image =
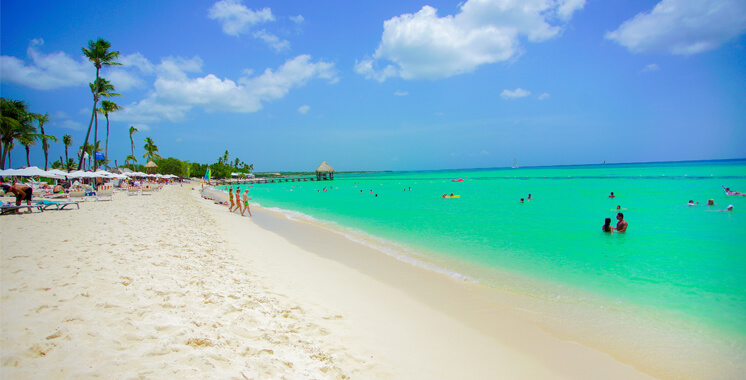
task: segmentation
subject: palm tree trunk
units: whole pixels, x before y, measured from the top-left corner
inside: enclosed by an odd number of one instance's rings
[[[29,154],[30,156],[30,146],[27,145],[23,147],[25,147],[27,162],[27,167],[28,167],[32,166],[30,164]]]
[[[94,148],[98,142],[97,137],[97,116],[98,112],[97,111],[94,115],[94,143],[93,141]],[[98,167],[98,163],[95,156],[96,152],[92,150],[93,160],[93,169],[94,173],[96,171]]]
[[[105,158],[108,159],[108,149],[109,131],[109,123],[108,114],[106,114],[107,127],[106,128],[106,133],[105,152]]]
[[[6,147],[6,143],[2,142],[0,145],[0,169],[4,170],[5,168],[5,161],[7,148]]]
[[[46,143],[46,139],[42,138],[42,146],[45,158],[45,170],[48,170],[48,149],[49,147],[47,141]],[[42,135],[45,135],[42,122],[41,124],[40,122],[40,130]]]
[[[96,113],[96,107],[98,99],[97,100],[94,96],[94,104],[93,108],[92,115],[84,142],[83,147],[83,152],[85,152],[90,134],[93,124]],[[83,153],[81,153],[80,158],[78,165],[79,168],[83,165],[84,157]]]

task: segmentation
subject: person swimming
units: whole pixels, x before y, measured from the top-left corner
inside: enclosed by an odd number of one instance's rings
[[[707,205],[709,206],[716,205],[716,202],[715,204],[714,199],[709,199]]]
[[[607,197],[611,198],[615,198],[614,192],[611,192],[609,196]]]
[[[688,206],[694,206],[695,204],[693,200],[691,200],[688,202]]]
[[[604,224],[602,227],[602,231],[610,233],[613,232],[613,227],[611,227],[611,218],[606,217],[605,220]]]

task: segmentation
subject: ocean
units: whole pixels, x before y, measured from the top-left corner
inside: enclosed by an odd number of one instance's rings
[[[741,357],[746,346],[746,196],[726,196],[723,186],[746,193],[746,160],[715,161],[424,171],[353,174],[336,174],[334,181],[261,184],[248,188],[253,203],[346,235],[400,259],[457,278],[520,294],[564,311],[566,318],[554,324],[571,324],[581,310],[603,310],[599,321],[577,320],[575,324],[624,325],[619,335],[646,334],[640,331],[656,331],[656,340],[675,335],[674,342],[704,341],[703,346],[727,349]],[[605,217],[615,226],[617,212],[622,212],[629,228],[626,233],[602,233]],[[441,198],[445,194],[459,194],[461,198]],[[733,205],[733,211],[724,211],[728,205]],[[713,198],[715,205],[706,205]]]

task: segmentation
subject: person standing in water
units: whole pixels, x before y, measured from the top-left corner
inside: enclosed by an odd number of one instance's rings
[[[610,233],[613,232],[613,227],[610,226],[611,220],[611,218],[605,218],[605,222],[603,226],[602,227],[602,231]]]
[[[617,232],[626,232],[628,225],[627,221],[624,220],[624,216],[621,212],[617,214],[617,218],[618,222],[616,228]]]
[[[243,210],[241,214],[243,217],[244,213],[244,212],[248,211],[249,212],[249,216],[252,217],[252,215],[249,207],[248,189],[246,189],[243,194],[243,202],[244,206]]]

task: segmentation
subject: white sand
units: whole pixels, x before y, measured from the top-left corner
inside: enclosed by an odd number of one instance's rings
[[[260,228],[256,223],[270,225],[277,216],[256,210],[254,219],[228,213],[226,208],[201,199],[197,192],[176,185],[148,197],[131,197],[119,192],[113,202],[86,202],[79,209],[0,217],[0,318],[0,377],[5,378],[304,378],[597,378],[637,378],[646,376],[602,353],[556,338],[496,305],[480,304],[479,287],[407,265],[327,232],[326,236],[297,227]]]

